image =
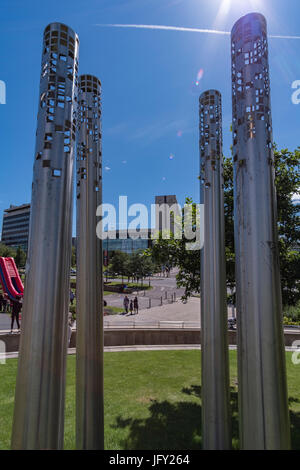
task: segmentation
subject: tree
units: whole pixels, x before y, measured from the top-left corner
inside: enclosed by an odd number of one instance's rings
[[[300,162],[300,147],[294,152],[290,152],[287,148],[279,151],[275,147],[275,179],[277,194],[278,227],[281,279],[283,305],[295,305],[300,299],[300,247],[299,243],[300,237],[300,205],[295,205],[292,200],[293,194],[299,193],[300,187],[300,174],[299,170]]]
[[[17,247],[17,249],[14,248],[1,243],[0,244],[0,257],[10,257],[14,258],[16,265],[18,268],[23,267],[25,266],[27,257],[25,252],[19,247]]]
[[[2,243],[0,243],[0,257],[13,257],[13,259],[16,255],[16,251],[13,248]]]
[[[184,231],[184,221],[183,217],[179,216],[176,221],[179,226],[181,225],[181,239],[176,239],[171,231],[167,238],[165,233],[158,233],[157,239],[153,241],[153,245],[150,249],[146,250],[146,254],[151,257],[155,263],[167,265],[171,267],[176,265],[179,269],[178,274],[176,276],[177,286],[186,288],[182,298],[186,299],[194,292],[200,292],[200,250],[187,250],[185,245],[191,241],[186,238]],[[193,229],[195,229],[196,223],[196,206],[190,198],[186,198],[186,206],[190,206],[190,214],[185,222],[190,224]]]
[[[19,246],[17,249],[14,257],[16,265],[18,268],[23,267],[25,266],[26,260],[26,254]]]
[[[274,152],[275,174],[275,181],[277,197],[277,209],[280,267],[282,294],[283,305],[295,305],[300,299],[300,287],[299,283],[300,273],[300,259],[299,244],[300,226],[299,207],[292,203],[292,195],[300,191],[300,176],[299,172],[300,158],[300,148],[292,152],[286,149],[279,151],[275,145]],[[233,167],[231,158],[224,158],[224,193],[225,227],[226,263],[227,279],[227,285],[232,288],[235,284],[234,262],[235,260],[234,249],[234,228],[233,205]]]
[[[74,246],[72,246],[71,259],[71,268],[76,267],[77,262],[76,251],[76,247]]]
[[[300,147],[292,153],[286,149],[280,151],[275,147],[274,155],[275,169],[275,181],[277,193],[278,224],[280,266],[282,291],[283,305],[295,305],[300,299],[300,256],[299,243],[300,227],[299,206],[293,205],[292,196],[300,191],[300,175],[299,171],[300,161]],[[176,240],[171,236],[170,240],[159,238],[148,252],[155,260],[168,259],[180,269],[177,278],[177,287],[185,287],[185,293],[183,298],[189,297],[192,292],[200,292],[200,251],[187,251],[185,247],[185,240]],[[235,285],[235,263],[234,240],[234,206],[233,183],[233,168],[232,159],[224,157],[224,199],[226,267],[227,287],[233,289]],[[187,199],[187,203],[192,204],[191,200]]]
[[[123,277],[127,275],[128,269],[128,254],[120,251],[115,251],[111,261],[111,269],[114,274],[123,276],[122,277],[122,284],[123,282]]]

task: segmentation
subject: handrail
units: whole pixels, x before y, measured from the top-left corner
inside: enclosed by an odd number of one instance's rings
[[[180,329],[189,328],[200,328],[200,322],[176,321],[154,321],[156,320],[148,321],[143,321],[131,320],[119,322],[115,322],[104,319],[104,328],[145,328],[145,327],[150,328],[156,328],[158,329],[166,327],[173,328],[182,328]]]

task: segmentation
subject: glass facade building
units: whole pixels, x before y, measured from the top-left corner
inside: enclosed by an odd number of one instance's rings
[[[108,238],[103,240],[103,251],[109,255],[116,251],[121,251],[130,254],[140,250],[145,250],[150,247],[152,242],[151,237],[151,229],[147,230],[141,230],[140,237],[136,239],[130,238],[130,234],[125,230],[126,234],[122,233],[118,230],[115,232],[115,238],[112,238],[114,235],[112,232],[108,232]]]

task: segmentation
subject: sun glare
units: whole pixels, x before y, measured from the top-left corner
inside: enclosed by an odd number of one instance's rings
[[[262,4],[262,0],[248,0],[245,2],[245,0],[220,0],[219,7],[214,25],[214,27],[217,27],[224,22],[224,21],[230,13],[237,15],[239,12],[241,15],[246,14],[245,7],[246,2],[249,11],[247,12],[254,11],[259,11]]]

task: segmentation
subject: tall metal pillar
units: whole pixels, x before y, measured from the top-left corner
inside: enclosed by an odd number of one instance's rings
[[[229,381],[228,335],[227,318],[225,252],[223,185],[222,121],[222,113],[221,94],[214,90],[208,90],[200,96],[200,130],[201,202],[204,206],[204,246],[201,253],[201,316],[202,372],[202,419],[203,449],[227,449],[231,447]]]
[[[274,163],[268,57],[267,24],[262,14],[253,13],[242,18],[233,26],[232,34],[233,132],[234,174],[234,203],[237,299],[239,408],[240,440],[242,449],[288,449],[290,445],[290,435],[282,315],[277,229],[276,197],[274,179]]]
[[[51,23],[44,32],[41,78],[36,140],[36,148],[33,177],[30,229],[26,284],[23,308],[19,361],[16,388],[12,440],[12,449],[61,449],[63,444],[65,387],[65,373],[67,346],[67,333],[70,269],[72,234],[73,168],[76,121],[76,101],[79,40],[73,30],[60,23]]]
[[[102,202],[102,159],[101,136],[101,83],[96,77],[89,75],[82,75],[79,79],[79,127],[77,147],[77,367],[76,390],[76,440],[78,449],[104,449],[103,386],[103,299],[102,286],[103,282],[102,273],[102,241],[96,236],[96,209]]]

